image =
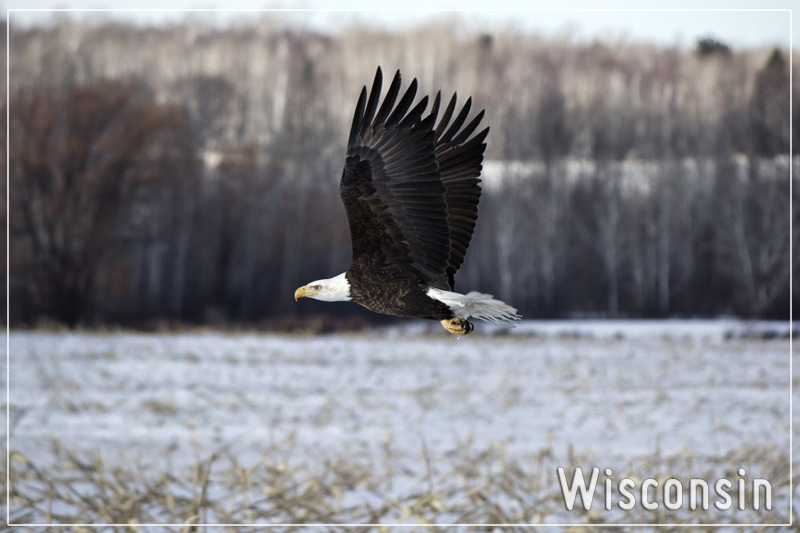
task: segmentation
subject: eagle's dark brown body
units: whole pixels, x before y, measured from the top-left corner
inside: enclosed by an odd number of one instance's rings
[[[426,292],[428,287],[418,279],[389,279],[383,284],[376,284],[374,275],[362,272],[360,265],[354,265],[347,271],[346,276],[350,285],[350,295],[353,302],[361,305],[374,312],[384,314],[403,317],[414,317],[440,320],[453,318],[454,314],[447,305],[428,296]]]

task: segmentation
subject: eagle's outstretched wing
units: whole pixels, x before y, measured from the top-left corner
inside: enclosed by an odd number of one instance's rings
[[[348,142],[347,156],[340,186],[340,194],[346,209],[351,233],[353,256],[351,269],[381,273],[396,278],[417,278],[432,286],[452,290],[454,274],[462,263],[475,224],[480,189],[477,185],[487,129],[468,140],[480,121],[482,113],[461,129],[469,111],[469,101],[450,126],[455,103],[455,95],[440,122],[436,125],[440,96],[436,97],[431,114],[423,117],[428,99],[424,98],[412,108],[417,86],[415,79],[395,107],[400,90],[400,72],[396,73],[382,104],[378,109],[383,75],[379,67],[368,98],[366,86],[362,90],[355,112]]]

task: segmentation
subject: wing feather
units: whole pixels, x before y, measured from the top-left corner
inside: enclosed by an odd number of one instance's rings
[[[351,129],[351,137],[353,131],[358,131],[359,137],[363,138],[366,134],[371,123],[372,123],[379,101],[382,83],[382,74],[381,69],[377,69],[375,78],[373,82],[373,86],[364,113],[358,117],[361,122],[361,127],[356,127],[355,118],[353,126]],[[355,140],[352,137],[347,146],[352,146],[356,144]],[[362,99],[366,94],[366,86],[362,90]]]

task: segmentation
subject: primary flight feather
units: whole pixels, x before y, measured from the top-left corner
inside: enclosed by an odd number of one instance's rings
[[[381,104],[382,72],[378,67],[369,97],[365,86],[362,90],[356,107],[348,140],[346,160],[340,184],[340,195],[346,210],[352,240],[352,263],[347,271],[332,278],[314,281],[297,289],[294,298],[308,297],[325,301],[353,301],[375,312],[391,315],[439,320],[449,332],[462,335],[470,334],[474,327],[467,319],[471,317],[508,326],[520,318],[515,309],[490,295],[474,292],[463,294],[454,292],[454,277],[463,262],[477,219],[480,194],[480,175],[488,127],[475,133],[484,115],[483,110],[467,123],[471,102],[469,98],[455,117],[456,99],[455,93],[437,123],[442,93],[437,94],[427,115],[428,96],[412,107],[418,89],[415,78],[399,101],[401,82],[400,71],[396,73]]]

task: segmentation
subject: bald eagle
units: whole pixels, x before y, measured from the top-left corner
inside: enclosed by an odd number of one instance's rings
[[[455,117],[456,99],[455,93],[437,124],[441,93],[437,93],[430,112],[426,115],[428,96],[412,107],[418,86],[415,78],[395,106],[401,85],[400,71],[396,73],[380,106],[382,74],[378,67],[368,98],[366,85],[361,91],[350,130],[345,163],[340,183],[340,196],[346,210],[352,240],[352,263],[347,271],[332,278],[314,281],[297,289],[294,298],[309,297],[324,301],[352,301],[378,313],[438,320],[452,334],[468,335],[474,327],[467,319],[471,317],[502,325],[511,325],[520,318],[516,309],[488,295],[473,291],[466,294],[453,292],[455,275],[462,264],[474,230],[481,191],[479,184],[488,127],[473,135],[484,115],[483,110],[464,126],[471,107],[471,97]]]

